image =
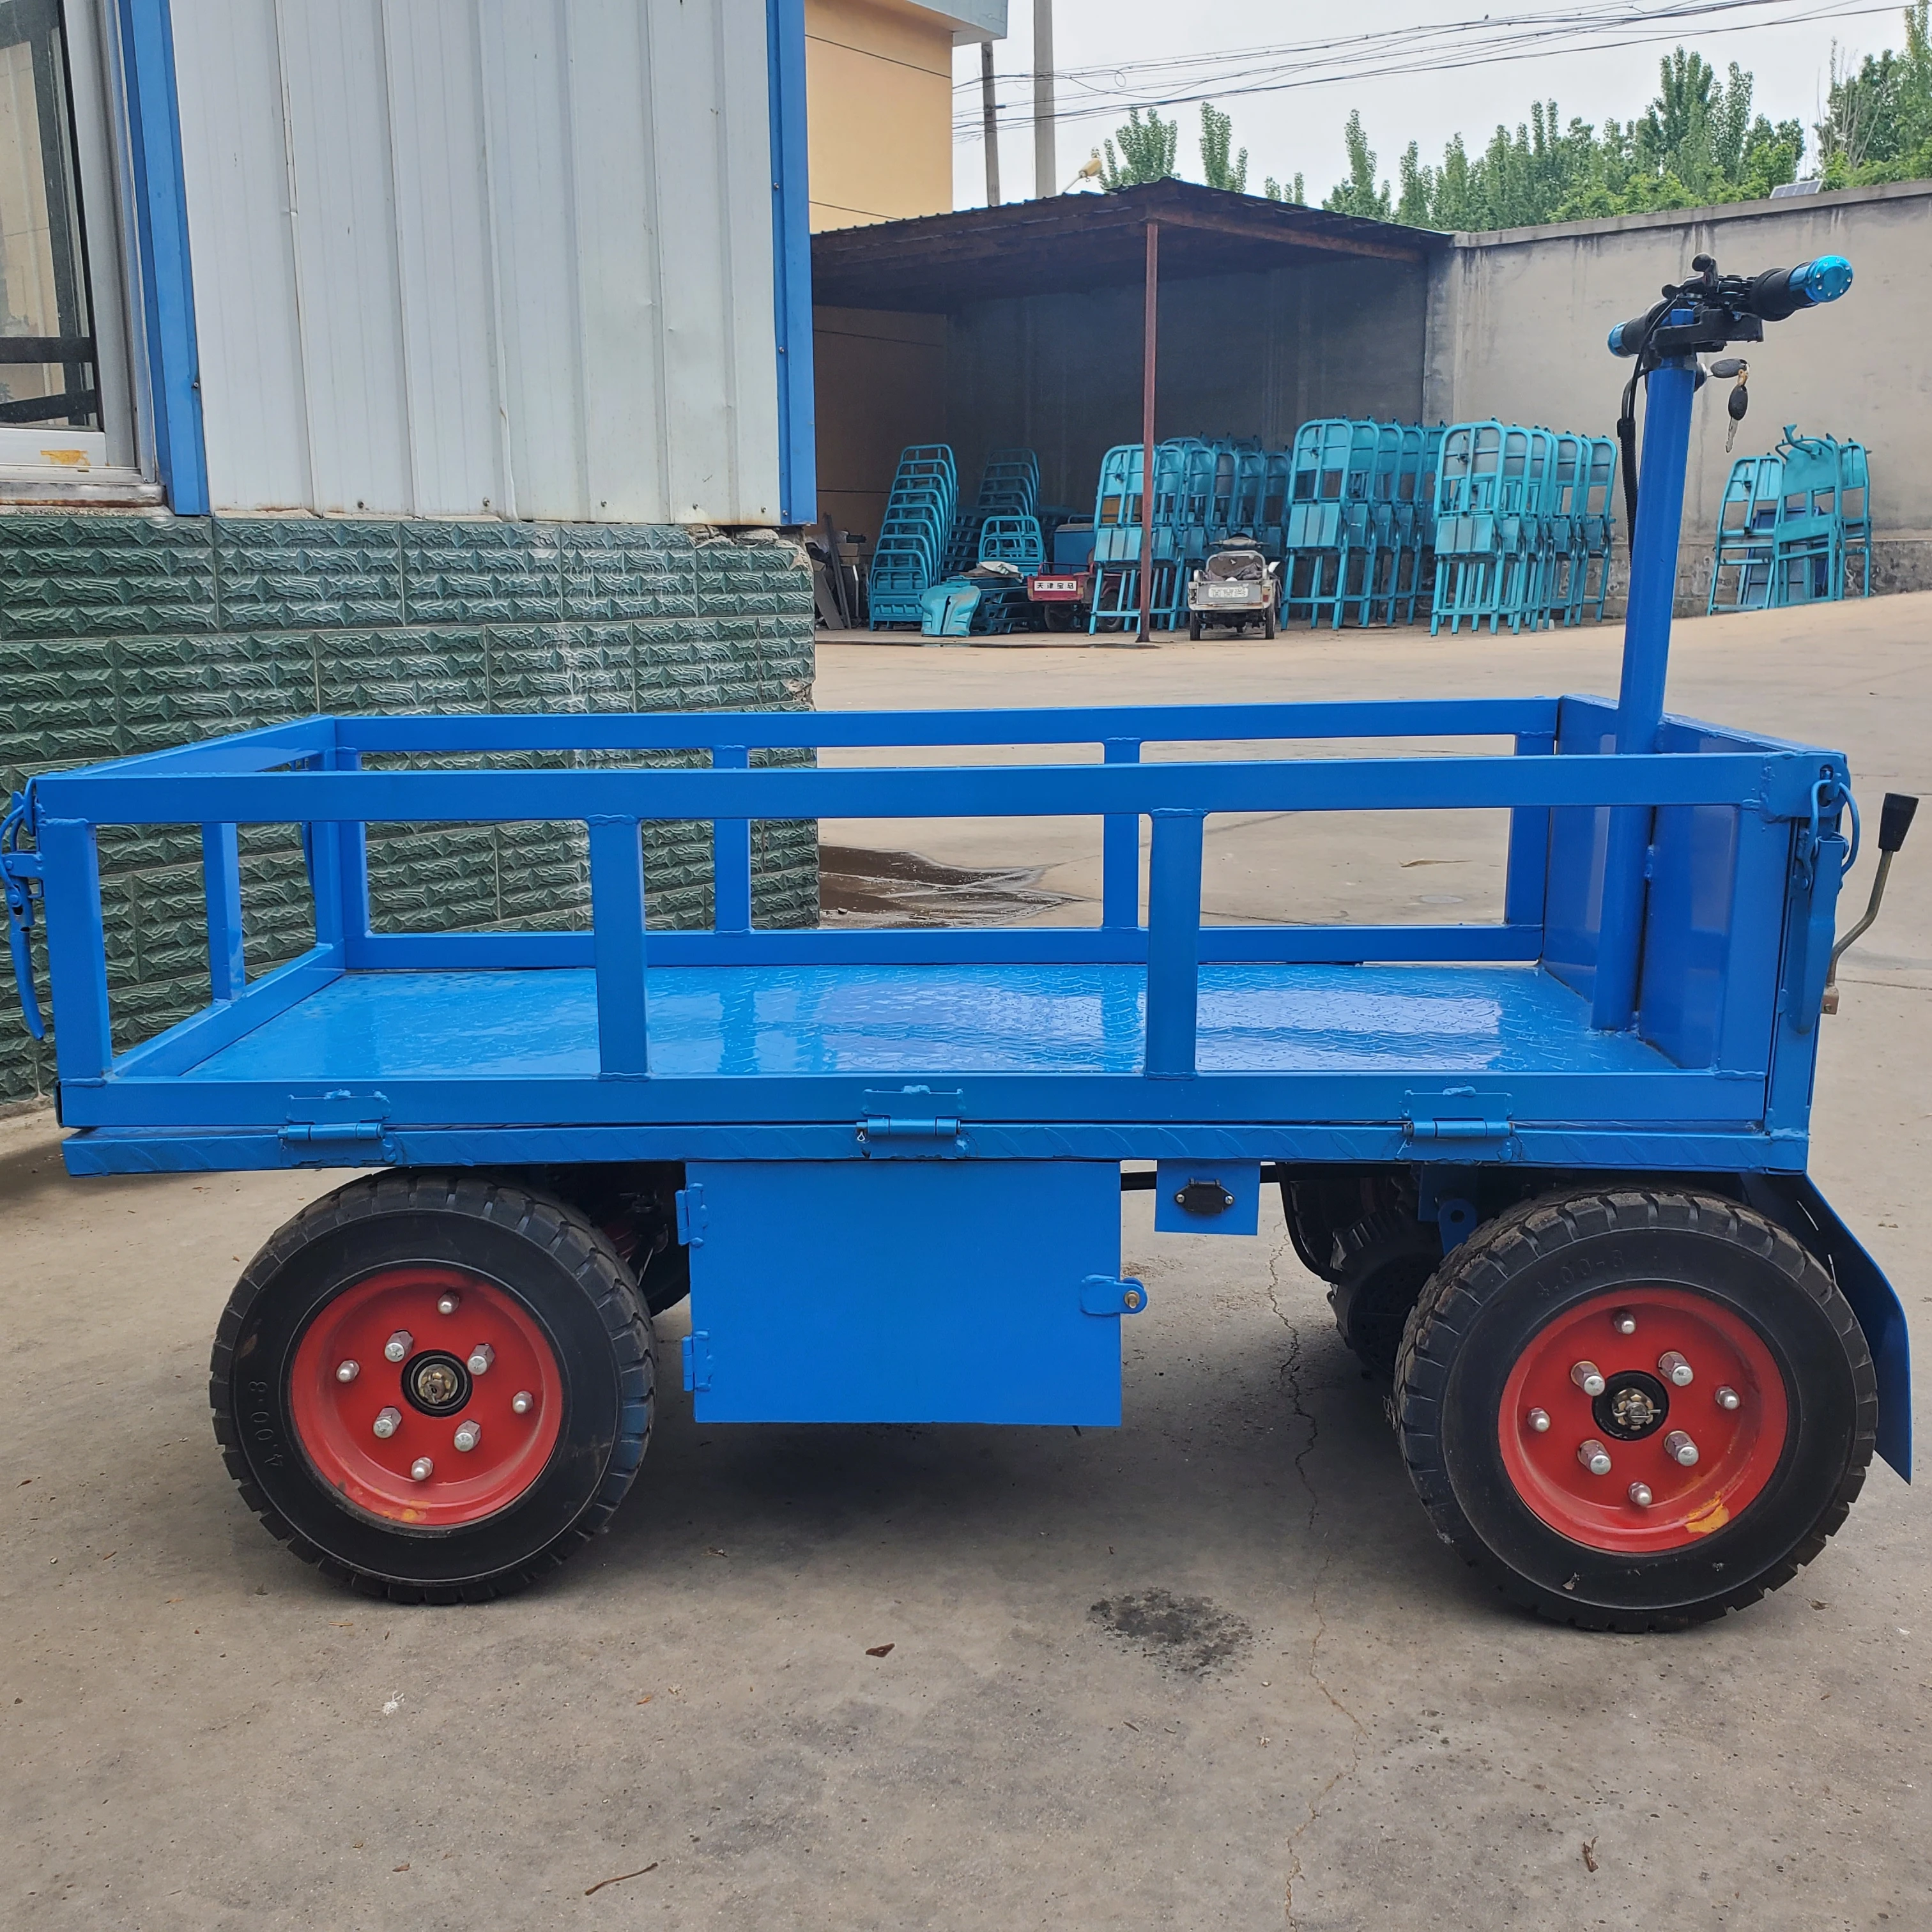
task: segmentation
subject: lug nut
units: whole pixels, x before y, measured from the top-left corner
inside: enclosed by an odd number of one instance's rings
[[[1592,1475],[1600,1476],[1610,1474],[1612,1466],[1611,1458],[1604,1444],[1598,1438],[1588,1438],[1578,1446],[1577,1456],[1580,1462]]]
[[[353,1359],[345,1359],[339,1364],[335,1371],[335,1378],[339,1383],[346,1384],[353,1382],[360,1374],[359,1364]]]
[[[383,1351],[386,1359],[393,1364],[400,1364],[407,1358],[411,1351],[412,1338],[407,1331],[398,1330],[394,1333],[385,1344]]]
[[[1648,1508],[1652,1505],[1654,1499],[1652,1491],[1648,1485],[1640,1481],[1631,1483],[1627,1492],[1632,1504],[1639,1508]]]
[[[511,1406],[514,1413],[520,1416],[530,1413],[536,1407],[536,1397],[528,1390],[518,1390],[513,1397]]]
[[[1613,1330],[1620,1336],[1630,1336],[1636,1332],[1637,1324],[1634,1314],[1628,1310],[1618,1310],[1612,1318]]]
[[[1715,1401],[1720,1408],[1728,1412],[1738,1410],[1741,1405],[1741,1398],[1735,1390],[1728,1386],[1720,1386],[1715,1392]]]
[[[420,1483],[428,1480],[433,1474],[434,1465],[430,1457],[424,1456],[416,1458],[411,1465],[410,1473],[412,1480]]]
[[[1606,1387],[1605,1378],[1594,1362],[1585,1360],[1576,1362],[1570,1372],[1570,1378],[1586,1395],[1593,1398],[1603,1394]]]
[[[1690,1365],[1680,1352],[1673,1350],[1666,1352],[1658,1358],[1658,1367],[1660,1375],[1678,1388],[1688,1387],[1694,1380],[1694,1374]]]
[[[382,1409],[375,1418],[373,1425],[374,1433],[380,1438],[386,1439],[394,1436],[400,1425],[401,1417],[399,1410],[392,1406]]]
[[[474,1450],[480,1439],[481,1432],[480,1424],[474,1420],[466,1420],[458,1426],[454,1432],[454,1441],[456,1449],[460,1452],[467,1453]]]
[[[460,1296],[454,1291],[446,1291],[439,1297],[436,1304],[438,1313],[445,1316],[453,1316],[460,1306]]]
[[[472,1376],[479,1376],[487,1372],[494,1361],[494,1352],[491,1346],[486,1342],[476,1345],[467,1358],[466,1366]]]
[[[1532,1431],[1540,1433],[1547,1432],[1551,1426],[1551,1419],[1546,1411],[1538,1407],[1528,1412],[1526,1419],[1527,1425]]]
[[[1666,1436],[1664,1445],[1666,1454],[1680,1466],[1686,1468],[1695,1466],[1700,1460],[1700,1453],[1695,1443],[1687,1433],[1681,1430],[1673,1430]]]

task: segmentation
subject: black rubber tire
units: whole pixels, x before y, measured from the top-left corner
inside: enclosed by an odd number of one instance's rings
[[[1202,641],[1203,633],[1203,620],[1200,612],[1194,611],[1190,614],[1188,625],[1189,635],[1191,641]]]
[[[1439,1232],[1398,1208],[1382,1210],[1342,1231],[1335,1239],[1339,1264],[1329,1298],[1342,1340],[1367,1369],[1385,1379],[1393,1375],[1408,1318],[1430,1278],[1444,1259]]]
[[[1400,1173],[1358,1166],[1310,1165],[1296,1168],[1280,1181],[1281,1198],[1288,1235],[1298,1258],[1310,1273],[1332,1285],[1339,1279],[1339,1264],[1334,1248],[1340,1231],[1378,1212],[1401,1206],[1408,1196]]]
[[[1271,607],[1264,613],[1262,625],[1262,634],[1264,640],[1274,640],[1277,635],[1277,618],[1274,609]]]
[[[1447,1257],[1411,1315],[1397,1366],[1394,1412],[1411,1477],[1436,1529],[1511,1600],[1546,1618],[1590,1629],[1636,1632],[1684,1628],[1748,1605],[1793,1577],[1844,1520],[1874,1451],[1877,1416],[1876,1376],[1858,1321],[1823,1267],[1786,1232],[1738,1204],[1698,1192],[1635,1190],[1576,1194],[1522,1203],[1486,1226]],[[1522,1350],[1546,1324],[1575,1303],[1623,1286],[1663,1282],[1707,1294],[1754,1328],[1779,1365],[1792,1420],[1783,1457],[1766,1488],[1725,1526],[1689,1548],[1640,1556],[1605,1553],[1571,1540],[1546,1524],[1520,1501],[1502,1465],[1496,1421],[1503,1385]]]
[[[245,1503],[296,1556],[358,1591],[402,1603],[482,1601],[514,1591],[554,1570],[605,1523],[634,1478],[651,1434],[655,1400],[655,1342],[631,1274],[598,1228],[556,1198],[472,1173],[386,1174],[357,1180],[306,1208],[277,1231],[245,1269],[219,1322],[211,1362],[210,1396],[218,1442]],[[314,1470],[290,1422],[287,1380],[297,1345],[310,1322],[338,1292],[379,1267],[428,1260],[472,1268],[520,1300],[548,1334],[563,1378],[566,1410],[556,1448],[537,1481],[512,1504],[476,1524],[409,1531],[350,1505]]]

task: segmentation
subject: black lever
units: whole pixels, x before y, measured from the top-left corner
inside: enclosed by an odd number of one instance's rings
[[[1882,803],[1878,838],[1880,854],[1868,904],[1864,916],[1833,948],[1822,1003],[1822,1010],[1828,1014],[1837,1012],[1839,1000],[1834,978],[1841,954],[1871,926],[1879,914],[1893,856],[1902,848],[1920,800],[1916,795],[1886,794]]]
[[[1883,801],[1878,837],[1880,851],[1885,855],[1895,853],[1902,848],[1919,802],[1917,796],[1887,793]]]

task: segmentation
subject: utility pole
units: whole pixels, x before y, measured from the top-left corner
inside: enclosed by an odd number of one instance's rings
[[[985,144],[987,202],[989,207],[1000,206],[1001,200],[992,43],[988,40],[981,41],[981,77],[983,136]]]
[[[1052,0],[1034,0],[1034,190],[1036,198],[1046,198],[1058,192],[1055,136]]]

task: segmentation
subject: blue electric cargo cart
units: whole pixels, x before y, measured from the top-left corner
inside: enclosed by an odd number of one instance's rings
[[[1704,260],[1612,342],[1637,358],[1624,410],[1629,486],[1642,485],[1621,697],[961,712],[319,718],[38,779],[3,841],[18,960],[36,909],[45,921],[68,1166],[75,1175],[306,1166],[370,1168],[295,1217],[248,1264],[218,1329],[211,1384],[217,1436],[241,1491],[273,1534],[336,1576],[405,1600],[486,1598],[550,1570],[610,1514],[638,1473],[654,1414],[653,1313],[689,1296],[682,1376],[700,1420],[1114,1424],[1120,1415],[1120,1328],[1148,1299],[1120,1268],[1121,1190],[1151,1184],[1157,1230],[1253,1234],[1263,1186],[1280,1186],[1290,1234],[1364,1359],[1389,1372],[1403,1455],[1434,1525],[1521,1603],[1586,1626],[1648,1629],[1717,1615],[1787,1580],[1843,1520],[1874,1450],[1907,1472],[1906,1327],[1894,1292],[1805,1174],[1808,1108],[1840,884],[1858,836],[1842,755],[1662,715],[1676,553],[1696,360],[1845,286],[1843,262],[1725,278]],[[1088,814],[1104,820],[1104,920],[1082,929],[766,930],[750,918],[754,820]],[[1217,814],[1363,810],[1508,812],[1507,904],[1500,923],[1340,927],[1203,925],[1203,821]],[[371,926],[365,827],[518,820],[586,826],[592,930],[421,933]],[[124,1052],[113,1051],[96,842],[104,826],[200,826],[212,998],[202,1012]],[[314,902],[314,946],[258,979],[245,970],[237,826],[300,826]],[[713,928],[646,934],[641,826],[694,819],[714,828]],[[845,769],[754,767],[754,752],[832,747],[956,748],[957,762]],[[534,768],[530,754],[631,754],[706,751],[709,769]],[[1474,740],[1466,755],[1297,756],[1315,740]],[[1078,747],[1064,764],[975,764],[978,747]],[[1646,377],[1649,425],[1639,478],[1630,421]],[[1234,742],[1270,749],[1235,760],[1188,750]],[[1888,805],[1888,852],[1910,812]]]

